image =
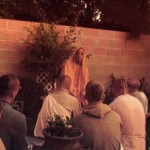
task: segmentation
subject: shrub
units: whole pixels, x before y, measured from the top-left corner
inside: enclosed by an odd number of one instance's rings
[[[59,32],[56,31],[56,28],[54,24],[41,24],[37,27],[34,27],[34,31],[29,31],[30,33],[30,39],[27,40],[26,43],[30,51],[30,55],[25,58],[23,62],[26,67],[33,71],[37,73],[42,72],[46,72],[48,77],[48,82],[52,82],[51,83],[54,88],[54,84],[55,80],[59,75],[64,64],[73,54],[76,48],[73,44],[75,43],[77,39],[77,35],[76,30],[74,27],[70,27],[70,30],[66,32],[66,35],[64,35],[63,39],[60,43],[59,40]]]

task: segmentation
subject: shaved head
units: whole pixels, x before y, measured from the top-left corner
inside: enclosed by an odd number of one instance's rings
[[[129,92],[132,93],[140,89],[141,85],[141,84],[140,80],[134,79],[130,79],[126,82],[128,83]]]

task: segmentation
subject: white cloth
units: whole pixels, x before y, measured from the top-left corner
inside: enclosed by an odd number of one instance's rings
[[[43,105],[38,115],[37,121],[35,127],[34,131],[34,135],[37,137],[44,137],[42,133],[42,130],[47,127],[47,123],[48,117],[50,117],[52,115],[59,115],[64,117],[68,116],[70,119],[71,115],[70,112],[69,112],[62,106],[50,95],[48,95],[45,99],[43,103]]]
[[[133,93],[131,93],[131,95],[137,98],[141,103],[145,112],[146,115],[148,111],[148,98],[146,96],[144,92],[140,91],[136,91]]]
[[[148,111],[148,99],[145,94],[144,92],[140,91],[139,93],[141,97],[140,103],[141,102],[142,103],[145,113],[149,112]]]
[[[47,120],[49,116],[54,115],[59,115],[64,117],[65,120],[67,115],[70,118],[72,116],[74,117],[78,115],[79,113],[79,103],[76,97],[75,97],[71,95],[66,91],[55,91],[47,96],[44,100],[43,105],[38,115],[37,121],[36,124],[34,131],[34,135],[38,137],[44,137],[42,133],[42,130],[47,127]]]
[[[71,113],[71,116],[72,114],[74,118],[75,117],[79,114],[79,106],[80,106],[79,102],[77,98],[69,94],[67,90],[65,91],[56,91],[50,94],[58,103]]]
[[[124,150],[121,144],[120,146],[120,150]]]
[[[117,97],[110,105],[110,107],[120,115],[123,124],[122,129],[122,145],[124,149],[125,150],[145,150],[145,114],[142,105],[138,99],[130,95],[126,94],[127,95],[122,95]]]

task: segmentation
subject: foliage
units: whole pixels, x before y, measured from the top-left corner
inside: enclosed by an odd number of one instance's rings
[[[149,28],[150,22],[150,4],[149,0],[114,0],[105,0],[103,4],[102,5],[102,21],[106,23],[114,26],[114,28],[118,27],[118,26],[136,35],[143,33],[145,34],[149,34],[150,32],[150,26]]]
[[[88,27],[101,28],[117,30],[123,30],[131,32],[137,35],[142,33],[146,34],[150,33],[150,0],[91,0],[75,0],[77,1],[71,0],[15,0],[1,0],[0,3],[1,8],[0,12],[0,16],[4,18],[13,18],[21,20],[30,20],[37,21],[52,22],[60,24],[73,25],[83,26]]]
[[[72,128],[72,119],[68,119],[70,118],[68,117],[67,116],[65,120],[63,116],[55,115],[53,116],[51,116],[48,120],[48,127],[50,135],[54,136],[67,137],[75,137],[80,135],[81,134],[79,130],[75,129]]]
[[[53,83],[60,73],[61,70],[64,64],[73,54],[76,48],[73,44],[75,43],[77,39],[77,35],[76,30],[74,27],[70,27],[70,29],[64,36],[62,42],[59,42],[59,32],[56,31],[56,29],[55,25],[51,24],[40,24],[39,26],[34,28],[35,29],[33,33],[33,31],[30,31],[30,38],[32,38],[32,40],[30,39],[28,39],[26,43],[31,52],[29,56],[27,56],[23,62],[27,68],[37,73],[44,71],[44,72],[48,73],[48,77],[49,77],[48,81]]]
[[[76,21],[80,13],[79,9],[80,9],[84,6],[80,0],[73,1],[67,0],[26,0],[1,0],[0,3],[1,8],[0,12],[0,16],[6,18],[13,18],[21,20],[26,20],[41,21],[45,21],[59,23],[66,23],[71,24],[76,23]]]

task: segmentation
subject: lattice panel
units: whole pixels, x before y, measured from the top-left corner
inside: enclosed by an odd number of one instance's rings
[[[41,72],[37,74],[37,83],[41,83],[44,87],[45,92],[46,91],[50,91],[52,87],[51,84],[52,83],[48,81],[49,75],[48,77],[48,73],[44,72]]]

